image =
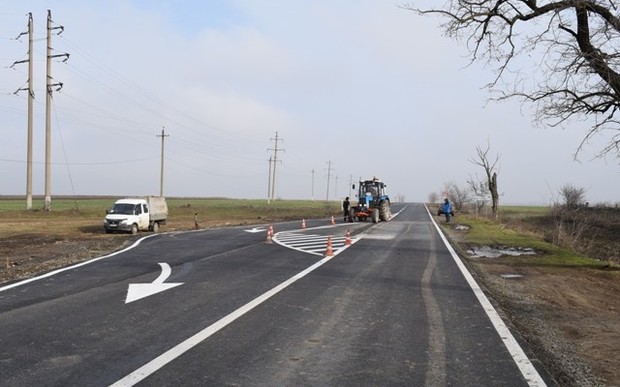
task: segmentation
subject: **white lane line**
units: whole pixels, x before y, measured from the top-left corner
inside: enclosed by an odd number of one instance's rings
[[[396,236],[396,234],[372,234],[366,233],[368,234],[364,234],[364,239],[377,240],[391,240],[395,238]]]
[[[133,386],[146,378],[194,347],[253,309],[268,299],[321,266],[334,256],[326,257],[299,273],[236,310],[189,338],[177,345],[111,385],[109,387],[118,387]],[[337,255],[336,251],[333,256]]]
[[[426,209],[429,216],[449,252],[473,291],[481,305],[487,314],[496,330],[528,384],[533,387],[542,387],[547,385],[540,375],[501,318],[488,299],[471,274],[465,266],[450,244],[431,214],[427,207]]]

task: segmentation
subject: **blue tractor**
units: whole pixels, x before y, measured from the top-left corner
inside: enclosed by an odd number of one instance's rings
[[[360,221],[365,221],[371,217],[373,224],[382,221],[389,221],[391,218],[390,200],[386,191],[387,185],[375,177],[371,180],[360,181],[358,188],[358,205],[352,207],[350,212],[352,220],[356,218]],[[355,191],[355,184],[353,188]]]

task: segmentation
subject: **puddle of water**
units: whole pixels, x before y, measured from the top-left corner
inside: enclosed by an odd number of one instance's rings
[[[536,255],[536,251],[532,248],[503,247],[478,246],[480,247],[475,247],[467,251],[470,256],[474,258],[496,258],[500,257],[504,255],[512,256],[531,255]]]

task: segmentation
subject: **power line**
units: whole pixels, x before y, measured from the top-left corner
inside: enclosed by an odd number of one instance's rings
[[[98,68],[107,73],[135,92],[137,92],[157,105],[168,110],[176,111],[189,120],[199,124],[200,126],[209,128],[236,141],[249,136],[247,135],[233,131],[229,128],[222,128],[205,122],[193,116],[188,114],[175,106],[163,101],[150,92],[146,90],[136,83],[125,77],[110,67],[105,65],[102,61],[89,54],[77,45],[69,40],[65,37],[62,39],[71,47],[82,54],[84,58],[89,61]],[[196,133],[203,134],[202,132],[175,120],[172,120],[162,114],[163,109],[152,109],[134,101],[135,104],[140,106],[146,111],[173,124],[178,127],[183,127],[191,131],[195,131]],[[104,88],[112,90],[107,84]],[[112,93],[121,93],[116,90]]]
[[[68,162],[67,152],[65,147],[60,124],[57,113],[55,115],[57,128],[59,135],[61,147],[64,157],[68,175],[69,180],[72,191],[72,193],[75,197],[75,190],[72,176],[70,166]]]
[[[62,163],[58,162],[52,162],[51,165],[59,165],[82,166],[112,165],[125,164],[136,163],[153,160],[159,158],[159,156],[153,156],[153,157],[138,159],[123,160],[115,161],[89,162],[74,162],[70,163],[66,162]],[[0,158],[1,163],[2,162],[18,163],[23,164],[28,161],[22,160],[10,159]],[[33,161],[33,164],[40,165],[46,163],[43,161]]]

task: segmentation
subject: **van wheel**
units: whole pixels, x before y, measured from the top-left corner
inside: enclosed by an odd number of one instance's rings
[[[138,232],[138,228],[136,224],[133,224],[131,229],[131,233],[132,235],[136,235]]]

